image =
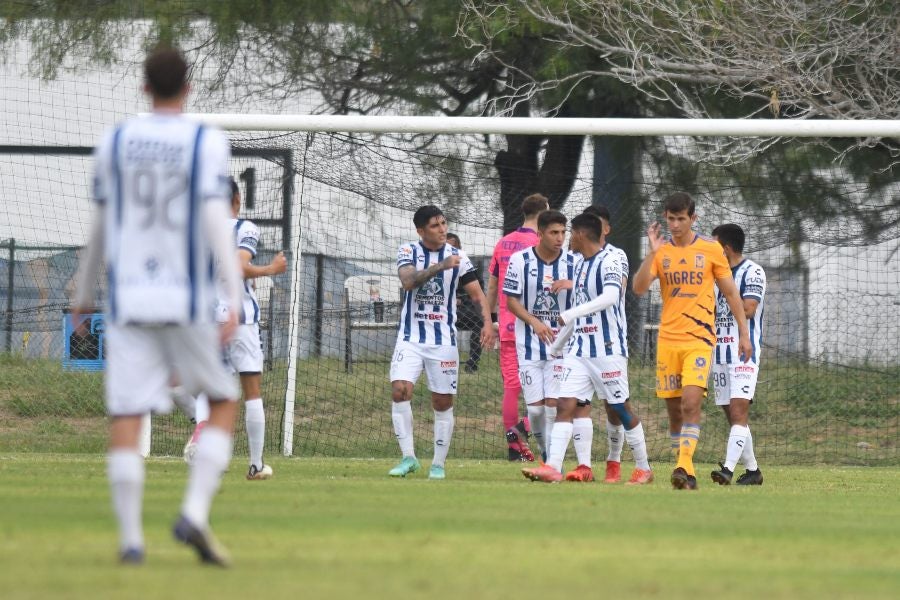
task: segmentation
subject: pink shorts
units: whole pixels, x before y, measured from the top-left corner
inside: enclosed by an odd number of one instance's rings
[[[521,386],[519,379],[518,366],[518,358],[516,344],[516,340],[501,340],[500,345],[499,361],[501,374],[503,383],[505,389],[519,389]]]

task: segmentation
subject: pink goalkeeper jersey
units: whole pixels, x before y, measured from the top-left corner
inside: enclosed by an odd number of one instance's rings
[[[498,279],[498,307],[499,337],[501,341],[515,341],[515,327],[516,317],[508,311],[506,295],[501,292],[504,288],[504,281],[510,258],[514,253],[536,245],[539,241],[537,233],[529,228],[520,228],[501,238],[496,245],[492,257],[489,268],[489,273]]]

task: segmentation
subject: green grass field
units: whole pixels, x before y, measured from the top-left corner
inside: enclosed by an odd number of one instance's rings
[[[144,508],[148,558],[143,568],[122,568],[115,563],[116,536],[101,455],[0,454],[0,594],[4,598],[493,598],[632,597],[685,598],[897,598],[900,591],[900,470],[895,468],[779,467],[765,469],[765,485],[759,488],[717,487],[707,480],[708,464],[701,467],[701,488],[697,493],[671,491],[666,481],[671,464],[656,464],[661,481],[640,489],[596,484],[541,484],[524,481],[515,465],[498,461],[450,460],[445,482],[430,482],[420,473],[403,481],[386,478],[389,460],[274,459],[275,480],[251,483],[243,480],[244,459],[235,460],[214,507],[213,523],[219,539],[231,550],[236,567],[228,571],[199,566],[190,551],[172,541],[168,531],[179,507],[186,467],[177,459],[150,459]]]

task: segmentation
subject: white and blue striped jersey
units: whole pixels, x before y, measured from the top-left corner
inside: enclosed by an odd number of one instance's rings
[[[618,313],[621,319],[621,328],[626,333],[625,337],[626,355],[627,357],[627,323],[625,307],[625,301],[627,281],[629,274],[629,263],[626,253],[622,249],[608,243],[604,247],[602,251],[611,253],[615,255],[618,261],[621,270],[622,278],[622,286],[619,298],[618,307]]]
[[[260,234],[258,227],[249,220],[239,219],[231,219],[229,223],[234,235],[235,242],[238,249],[242,249],[250,253],[252,259],[256,258]],[[241,312],[237,322],[244,324],[252,324],[259,323],[259,305],[255,290],[254,280],[246,278],[243,282],[243,290],[241,302]]]
[[[551,287],[556,280],[574,280],[574,256],[570,252],[561,251],[556,260],[547,264],[536,254],[536,248],[532,247],[515,253],[510,257],[503,283],[503,293],[508,296],[516,297],[527,311],[549,326],[557,334],[559,330],[559,314],[572,307],[571,293],[567,290],[561,290],[555,294],[551,292]],[[548,348],[534,332],[532,326],[518,318],[515,322],[515,333],[517,353],[519,360],[547,360],[552,358]]]
[[[128,120],[105,135],[95,154],[94,199],[105,208],[105,256],[108,278],[108,313],[113,322],[119,324],[182,324],[213,321],[216,296],[211,245],[202,233],[201,204],[208,201],[228,202],[231,195],[227,172],[230,150],[227,138],[218,130],[189,120],[179,114],[155,114]]]
[[[746,258],[731,270],[741,299],[754,299],[759,303],[753,317],[748,319],[749,335],[753,351],[751,358],[752,363],[759,364],[763,326],[764,299],[767,285],[765,272],[762,267],[753,261]],[[715,350],[715,364],[736,364],[742,362],[738,351],[739,333],[733,314],[725,297],[716,286],[715,290],[717,303],[716,326],[717,343]]]
[[[622,291],[622,267],[616,252],[609,252],[608,246],[590,258],[580,257],[576,259],[575,270],[573,306],[577,307],[587,303],[601,295],[605,286],[613,286],[618,290],[620,301],[604,310],[579,318],[575,322],[573,338],[568,349],[568,353],[580,357],[594,358],[605,355],[616,355],[628,357],[627,332]]]
[[[458,286],[477,280],[476,269],[464,252],[446,244],[436,251],[427,249],[421,241],[404,244],[398,249],[397,268],[412,265],[418,271],[424,270],[452,255],[459,255],[461,260],[458,266],[452,269],[443,270],[417,289],[404,292],[398,331],[398,340],[429,345],[445,345],[456,346],[456,290]]]

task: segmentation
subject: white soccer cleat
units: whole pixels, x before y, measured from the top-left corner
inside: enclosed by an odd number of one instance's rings
[[[263,464],[262,468],[258,469],[255,465],[250,465],[248,473],[246,477],[247,480],[267,480],[273,477],[273,469],[268,464]]]

